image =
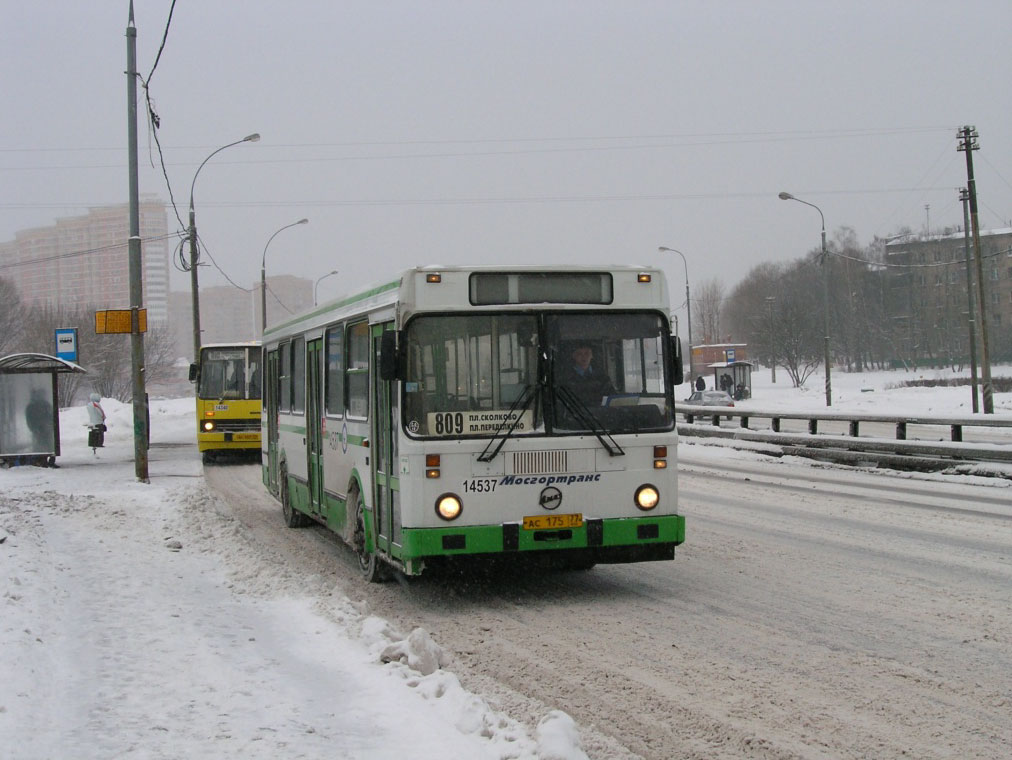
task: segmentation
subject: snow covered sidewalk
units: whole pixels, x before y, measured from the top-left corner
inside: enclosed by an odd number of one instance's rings
[[[0,614],[0,740],[5,758],[104,758],[136,754],[148,758],[213,757],[274,758],[496,758],[585,759],[575,725],[566,714],[551,711],[534,731],[511,720],[462,688],[454,675],[440,667],[448,659],[423,629],[403,635],[338,593],[305,595],[304,581],[250,540],[205,488],[197,452],[174,437],[189,435],[192,399],[155,403],[149,486],[134,481],[128,407],[113,404],[113,427],[98,457],[75,441],[77,408],[63,412],[64,452],[57,470],[22,467],[0,472],[0,561],[3,580]]]

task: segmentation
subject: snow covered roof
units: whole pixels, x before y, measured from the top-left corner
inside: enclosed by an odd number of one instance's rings
[[[53,356],[39,353],[18,353],[0,357],[0,374],[53,372],[58,373],[86,373],[85,369],[79,365]]]

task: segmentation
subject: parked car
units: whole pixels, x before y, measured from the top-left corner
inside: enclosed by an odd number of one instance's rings
[[[721,390],[705,390],[701,391],[695,391],[682,403],[692,405],[734,407],[735,403],[730,394]]]

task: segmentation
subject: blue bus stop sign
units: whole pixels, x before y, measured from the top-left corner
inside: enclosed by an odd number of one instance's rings
[[[78,333],[77,328],[57,328],[55,331],[56,357],[65,361],[78,362]]]

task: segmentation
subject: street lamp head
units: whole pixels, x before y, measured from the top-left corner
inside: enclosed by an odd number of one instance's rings
[[[339,270],[334,269],[327,273],[316,280],[314,287],[314,297],[313,301],[314,307],[317,303],[318,287],[321,281],[333,275],[339,274]]]
[[[787,192],[783,191],[778,194],[778,197],[782,200],[788,200],[795,199],[793,195]]]
[[[242,142],[258,142],[261,138],[260,133],[253,133],[243,138]]]
[[[295,224],[306,224],[309,222],[308,218],[304,218],[300,220]]]

